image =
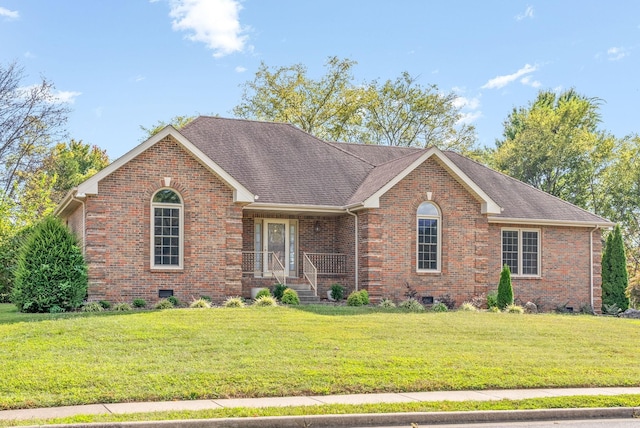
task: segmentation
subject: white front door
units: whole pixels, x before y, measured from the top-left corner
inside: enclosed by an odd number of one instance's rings
[[[263,263],[265,276],[269,276],[274,269],[279,270],[282,268],[272,259],[271,254],[275,255],[284,267],[286,276],[296,275],[296,270],[297,258],[296,254],[297,250],[297,222],[294,220],[278,219],[265,219],[263,225],[263,249],[265,258]]]

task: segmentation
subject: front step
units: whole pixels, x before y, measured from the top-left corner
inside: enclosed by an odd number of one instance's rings
[[[287,284],[288,287],[296,291],[298,295],[301,304],[307,304],[320,303],[320,298],[314,295],[314,293],[309,284]]]

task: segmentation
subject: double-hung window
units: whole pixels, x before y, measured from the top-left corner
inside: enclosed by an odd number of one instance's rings
[[[502,229],[502,266],[507,265],[514,276],[531,276],[535,277],[540,276],[540,231],[536,229],[512,229]]]
[[[151,268],[169,269],[182,268],[183,256],[183,206],[181,197],[174,191],[170,189],[161,189],[154,194],[151,205],[151,251]]]
[[[424,202],[417,208],[417,259],[416,264],[418,272],[436,272],[440,271],[441,236],[441,217],[440,212],[437,206],[430,202]]]

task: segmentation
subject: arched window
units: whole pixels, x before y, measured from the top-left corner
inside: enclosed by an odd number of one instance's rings
[[[417,210],[417,260],[416,265],[418,271],[440,271],[441,235],[440,229],[441,225],[441,216],[440,211],[436,205],[430,202],[422,202]]]
[[[152,232],[151,237],[151,266],[154,268],[182,268],[183,252],[183,207],[182,200],[179,194],[173,190],[164,188],[158,191],[153,195],[151,206],[151,228]]]

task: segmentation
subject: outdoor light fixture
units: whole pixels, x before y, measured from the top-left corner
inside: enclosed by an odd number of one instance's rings
[[[320,222],[318,221],[316,221],[314,227],[314,229],[316,233],[320,232]]]

